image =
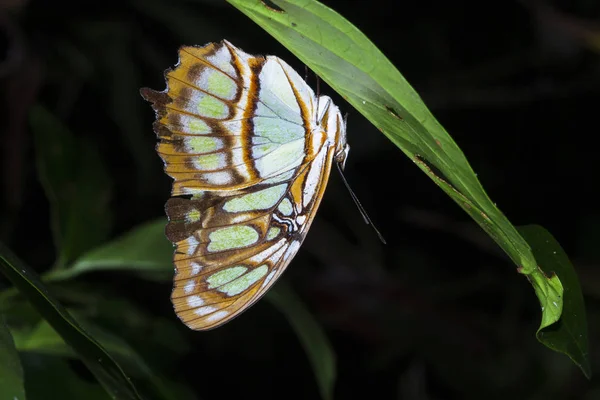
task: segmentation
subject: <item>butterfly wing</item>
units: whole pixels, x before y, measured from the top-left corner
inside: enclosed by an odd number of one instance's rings
[[[180,60],[175,69],[166,71],[167,90],[160,92],[142,88],[142,95],[153,104],[157,117],[154,128],[160,140],[156,150],[165,162],[165,172],[174,179],[172,195],[193,194],[207,190],[233,190],[251,186],[280,173],[292,169],[309,160],[304,153],[308,129],[302,115],[312,113],[314,93],[287,64],[274,57],[250,56],[226,41],[219,44],[212,43],[204,47],[181,47],[179,54]],[[289,79],[298,80],[298,90],[290,85],[281,85]]]
[[[174,258],[176,269],[172,299],[177,316],[192,329],[203,330],[214,328],[232,319],[259,299],[282,273],[298,250],[313,219],[326,185],[336,150],[336,141],[341,139],[344,128],[338,109],[330,102],[319,105],[312,91],[291,67],[277,57],[252,57],[225,41],[203,47],[183,47],[180,51],[180,63],[166,74],[168,88],[163,93],[146,90],[141,94],[152,102],[157,114],[155,130],[160,140],[156,149],[165,162],[165,170],[174,180],[172,198],[165,204],[169,220],[166,235],[176,246]],[[315,115],[321,115],[321,125],[316,120]]]
[[[327,181],[333,157],[333,148],[324,148],[312,164],[308,164],[295,178],[273,185],[258,185],[235,195],[219,197],[209,193],[202,199],[171,199],[166,208],[170,221],[167,232],[171,240],[182,239],[176,242],[175,262],[177,269],[172,299],[177,314],[186,325],[193,329],[202,330],[214,328],[230,320],[249,307],[264,294],[283,272],[298,250],[313,219]],[[313,196],[313,203],[304,208],[298,207],[303,195],[308,179],[317,178]],[[200,215],[201,221],[189,223],[189,215]]]

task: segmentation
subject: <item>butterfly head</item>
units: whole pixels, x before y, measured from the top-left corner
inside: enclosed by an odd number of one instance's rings
[[[347,142],[346,133],[346,120],[347,116],[342,118],[341,114],[338,108],[334,105],[336,113],[336,141],[335,160],[343,171],[344,170],[346,161],[350,150],[350,146]]]
[[[342,149],[336,153],[335,157],[335,161],[339,164],[342,170],[344,170],[346,161],[347,159],[350,148],[350,146],[346,143]]]
[[[343,117],[339,109],[328,96],[320,96],[318,100],[317,125],[322,126],[325,130],[327,136],[331,144],[335,144],[335,151],[334,155],[336,163],[343,169],[350,149],[346,139],[346,118]]]

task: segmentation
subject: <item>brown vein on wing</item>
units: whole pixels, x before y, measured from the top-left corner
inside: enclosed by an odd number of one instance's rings
[[[305,147],[304,152],[305,156],[302,163],[307,162],[307,160],[311,160],[315,157],[310,153],[312,140],[312,135],[310,130],[311,124],[309,111],[306,105],[301,98],[300,94],[298,90],[293,83],[285,68],[281,64],[278,58],[277,60],[285,75],[291,88],[300,110],[303,123],[305,131],[304,140],[305,138]]]
[[[182,261],[204,259],[208,257],[213,257],[217,254],[221,257],[231,257],[231,259],[237,261],[232,261],[233,264],[251,257],[263,251],[273,244],[265,240],[265,238],[268,233],[268,228],[263,236],[260,237],[258,242],[246,247],[229,249],[217,252],[204,252],[199,255],[192,255],[188,257],[177,258],[177,262]],[[234,259],[235,253],[243,253],[238,256],[247,258],[235,258]],[[208,243],[206,242],[199,242],[197,246]],[[180,252],[176,250],[178,254],[187,254],[184,252]],[[253,248],[257,248],[255,252],[250,252]],[[252,254],[247,257],[245,253]],[[269,223],[268,227],[273,227]],[[233,256],[228,253],[234,253]]]
[[[172,106],[166,105],[165,108],[175,113],[178,113],[183,114],[197,118],[203,120],[218,122],[222,121],[224,120],[219,119],[202,116],[198,114],[195,114],[185,110],[183,110],[179,108],[173,108]],[[169,103],[172,104],[174,103]]]
[[[190,82],[180,79],[173,75],[168,74],[167,77],[188,86],[194,90],[196,90],[212,97],[237,108],[238,107],[234,104],[239,102],[239,100],[230,100],[220,97],[215,94],[210,92],[195,85]],[[177,98],[182,98],[186,100],[192,100],[188,97],[182,96],[183,95],[178,95]],[[238,82],[234,80],[235,83],[239,83]]]
[[[215,310],[213,313],[223,310],[234,305],[249,295],[251,291],[255,289],[257,285],[261,284],[265,280],[269,273],[276,269],[277,271],[277,275],[273,277],[269,283],[269,286],[261,290],[259,287],[242,305],[251,302],[252,304],[260,299],[271,285],[275,282],[284,270],[280,264],[287,250],[287,249],[282,252],[280,257],[269,267],[269,272],[238,295],[227,297],[222,301],[211,303],[203,303],[201,307],[210,306],[225,303],[231,300],[231,304],[227,305],[226,307]],[[226,316],[225,319],[231,319],[238,315],[238,311],[243,308],[240,306],[235,312]],[[186,312],[200,307],[191,307],[184,309],[179,309],[177,311]],[[203,318],[207,318],[211,313],[187,321],[189,322]],[[204,293],[218,290],[216,288],[203,291],[197,291],[193,293]],[[177,299],[184,298],[194,294],[190,294],[190,295],[178,297]],[[289,247],[289,242],[282,245]],[[280,246],[277,250],[281,250]]]
[[[236,134],[226,134],[218,133],[220,134],[204,133],[199,134],[197,133],[186,133],[182,131],[171,129],[174,127],[181,127],[186,128],[186,125],[181,123],[174,123],[170,121],[165,123],[159,121],[160,125],[161,125],[168,129],[171,134],[173,135],[189,137],[198,137],[196,136],[209,137],[211,136],[216,137],[221,137],[225,136],[230,137],[239,137],[242,135]],[[214,124],[225,125],[220,128],[222,129],[211,127],[217,132],[226,131],[229,133],[237,133],[230,130],[226,125],[226,124],[233,122],[240,122],[245,120],[247,118],[241,118],[237,119],[217,120],[206,121],[209,125]],[[259,115],[259,117],[264,118],[269,118],[280,119],[277,117],[265,116]],[[198,119],[207,120],[207,117],[198,117]],[[164,139],[164,135],[158,137],[162,140]],[[277,143],[270,140],[268,140],[272,143]],[[189,113],[181,112],[189,115]],[[179,110],[172,110],[177,112]],[[265,136],[255,135],[258,136],[263,137]]]
[[[238,167],[246,164],[247,160],[243,158],[242,162],[235,164],[232,163],[220,169],[202,170],[197,170],[202,172],[206,171],[215,172],[222,171]],[[237,148],[246,149],[246,147],[243,143],[242,145],[237,147],[225,148],[211,152],[214,153],[226,153],[232,150]],[[278,150],[276,147],[275,149],[265,153],[259,157],[253,158],[251,160],[259,160],[274,152]],[[276,172],[277,176],[281,172],[285,172],[296,167],[290,167],[290,168]],[[169,162],[169,164],[185,164],[188,162]],[[266,179],[270,176],[263,177],[256,176],[252,176],[251,179],[259,178]],[[209,154],[211,153],[199,153],[199,155]],[[251,147],[260,146],[260,145],[249,146]],[[294,161],[301,157],[298,157],[292,161]],[[187,154],[192,155],[192,153],[184,153]],[[289,164],[293,166],[293,163]],[[275,175],[270,175],[271,176]]]
[[[284,249],[281,255],[269,268],[268,272],[262,278],[255,282],[237,295],[231,296],[222,295],[218,293],[218,288],[213,288],[205,290],[198,290],[183,296],[171,297],[171,301],[179,300],[179,301],[193,295],[212,294],[213,300],[206,301],[206,296],[201,296],[205,302],[199,307],[190,306],[186,307],[182,304],[177,310],[179,312],[187,312],[202,307],[207,307],[229,302],[232,302],[227,307],[234,305],[249,294],[254,290],[260,293],[260,288],[257,289],[256,286],[262,283],[271,272],[275,269],[277,269],[277,279],[280,274],[280,268],[279,264],[288,249]],[[253,300],[256,301],[253,294],[247,301]],[[237,278],[238,279],[253,270],[249,270],[249,271]],[[208,314],[198,317],[201,318],[205,317],[211,314]],[[270,283],[276,279],[275,275]]]
[[[197,178],[187,178],[185,179],[172,177],[175,181],[174,185],[171,190],[172,196],[183,196],[191,194],[183,191],[182,188],[193,189],[203,191],[214,191],[227,192],[241,190],[257,184],[253,181],[245,181],[235,184],[230,184],[225,187],[214,184],[199,182]],[[198,171],[194,171],[194,173],[199,173]]]
[[[313,221],[323,196],[329,177],[335,150],[335,147],[330,147],[324,150],[328,152],[322,166],[320,175],[319,176],[318,185],[312,198],[305,208],[308,212],[306,214],[307,218],[304,224],[300,229],[300,232],[303,238],[304,238]]]
[[[249,219],[239,223],[233,224],[229,223],[222,225],[216,225],[205,228],[201,228],[195,231],[197,232],[204,231],[211,231],[220,228],[228,226],[237,225],[250,225],[254,222],[263,218],[268,214],[272,213],[272,209],[267,212],[261,214],[256,217]],[[256,242],[255,244],[246,247],[229,249],[217,252],[213,252],[207,253],[208,255],[217,254],[217,253],[221,255],[230,252],[234,252],[241,249],[248,249],[253,246],[257,246]],[[210,241],[198,241],[197,246],[210,243]],[[267,234],[265,231],[264,235],[259,236],[259,241],[263,241]],[[185,260],[198,257],[196,256],[185,258],[181,258],[181,260]],[[184,252],[179,254],[185,254]],[[267,226],[271,226],[270,224]]]
[[[169,110],[196,117],[200,119],[206,120],[223,121],[242,121],[248,118],[242,118],[234,120],[232,119],[225,119],[225,120],[207,117],[201,115],[188,112],[179,108],[173,108],[173,106],[165,105],[164,107]],[[257,99],[257,103],[261,103],[274,114],[277,116],[275,117],[269,115],[265,115],[257,114],[253,116],[255,117],[280,119],[292,124],[300,126],[301,125],[296,122],[288,119],[281,116],[274,110],[265,103],[259,99]],[[238,103],[240,101],[229,100],[223,99],[201,89],[198,90],[202,92],[228,104],[229,105],[239,109],[234,103]],[[170,96],[171,92],[166,92],[169,94],[169,98],[173,101],[177,98],[182,98],[185,100],[191,100],[190,98],[179,95],[174,98]],[[184,83],[187,83],[175,78],[169,75],[169,78],[172,78]],[[250,89],[248,87],[242,86],[246,90]],[[280,103],[284,105],[286,103]],[[286,105],[288,108],[290,107]]]
[[[205,208],[201,208],[201,203],[199,204],[198,211],[202,213],[210,212],[210,210],[216,209],[221,207],[232,198],[244,195],[270,187],[281,184],[289,184],[287,189],[275,205],[258,214],[251,214],[257,216],[241,222],[237,224],[225,223],[221,225],[212,225],[209,227],[200,229],[214,229],[233,225],[244,224],[254,221],[263,217],[268,214],[273,214],[274,211],[285,198],[291,195],[291,188],[296,177],[302,175],[302,174],[310,164],[308,163],[299,168],[294,177],[275,183],[258,187],[254,190],[229,196],[222,196],[223,200],[218,203]],[[236,215],[245,214],[249,214],[249,212],[245,212],[241,213],[237,213]],[[195,256],[187,258],[181,258],[181,260],[195,258]],[[168,222],[177,222],[183,220],[171,220]],[[259,183],[251,186],[257,186],[261,184]],[[236,213],[230,213],[233,217]],[[227,250],[228,251],[232,251],[235,249]],[[186,253],[180,252],[181,255]],[[216,215],[219,211],[215,211]],[[202,244],[206,242],[198,242]],[[256,213],[257,211],[252,212]]]
[[[244,84],[243,78],[240,73],[240,69],[239,65],[235,64],[231,64],[234,68],[238,74],[238,78],[233,77],[221,69],[211,63],[208,60],[200,58],[193,54],[188,52],[182,47],[181,50],[185,52],[195,58],[201,61],[206,65],[213,68],[229,77],[239,84],[243,89],[247,90],[250,88]],[[230,54],[232,61],[239,63],[239,59],[236,51],[225,43],[221,42],[221,47],[224,46],[227,48]],[[280,118],[289,122],[294,123],[294,122],[282,117],[274,110],[268,105],[259,99],[257,100],[262,104],[268,109]],[[259,57],[263,59],[263,65],[265,61],[266,63],[267,58],[263,57]],[[284,105],[293,111],[291,108],[284,103],[281,103]],[[277,57],[274,58],[278,59]]]
[[[236,100],[228,100],[218,96],[199,87],[190,82],[181,79],[176,77],[176,76],[169,74],[174,71],[170,71],[167,75],[168,78],[175,80],[190,87],[190,88],[194,89],[211,96],[219,100],[229,104],[237,108],[234,103],[238,103],[240,99]],[[256,102],[264,105],[268,109],[278,117],[267,116],[257,115],[266,118],[274,118],[281,119],[294,124],[299,125],[295,122],[287,119],[281,116],[273,109],[265,103],[257,96]],[[250,90],[250,87],[245,85],[242,80],[232,78],[229,74],[223,73],[227,76],[233,80],[237,85],[243,89],[242,92]],[[284,103],[281,103],[287,107],[292,111],[293,111],[289,106]],[[221,69],[215,68],[217,71],[223,72]],[[264,66],[265,59],[262,59],[262,63]],[[183,97],[184,99],[189,100],[189,98]],[[271,91],[267,87],[265,90]],[[257,78],[260,72],[256,74]],[[256,59],[261,59],[257,57]]]
[[[330,102],[326,109],[324,114],[320,121],[317,122],[319,122],[319,126],[326,132],[327,132],[328,124],[328,120],[329,114],[331,110],[331,102]]]
[[[245,260],[260,253],[265,250],[270,246],[272,246],[282,238],[276,236],[277,240],[274,239],[267,241],[266,237],[270,228],[274,227],[270,222],[268,225],[269,229],[266,229],[265,233],[261,235],[256,243],[245,247],[229,249],[216,252],[202,252],[202,254],[178,259],[178,261],[195,260],[202,258],[218,257],[220,258],[231,257],[233,263]],[[197,246],[209,243],[209,242],[199,242]],[[246,258],[235,258],[235,253],[241,253],[237,256]],[[178,253],[182,255],[187,253]],[[233,255],[229,255],[229,253],[234,253]],[[282,228],[278,224],[277,227]],[[252,250],[256,247],[256,251]],[[287,229],[284,233],[287,234]]]
[[[238,145],[225,146],[222,148],[208,152],[194,153],[188,151],[183,148],[185,145],[181,143],[181,139],[177,138],[177,136],[184,136],[175,134],[168,137],[160,138],[160,142],[157,151],[160,155],[173,156],[198,156],[219,153],[224,151],[243,148],[244,144]],[[226,135],[206,134],[199,137],[205,137],[228,140],[228,138],[239,137],[238,135]],[[173,150],[171,152],[161,149],[162,145],[167,146],[171,145]],[[269,143],[276,144],[276,143],[268,138],[264,137]],[[263,145],[268,143],[262,143],[251,146],[254,147]],[[184,135],[187,136],[198,136],[196,135]],[[266,155],[272,153],[270,152],[264,154]]]
[[[181,313],[186,312],[199,308],[212,306],[225,303],[232,303],[227,306],[235,303],[236,299],[230,298],[225,298],[221,301],[210,303],[204,303],[201,307],[178,308],[175,310],[179,313],[180,311]],[[222,308],[218,308],[214,311],[201,316],[198,316],[192,319],[186,320],[186,324],[187,323],[197,320],[201,318],[206,318],[215,313],[219,311],[222,311],[225,307]],[[180,298],[173,298],[172,296],[171,300],[176,300]]]
[[[269,273],[271,272],[281,259],[285,253],[285,249],[279,258],[274,262],[267,261],[270,257],[283,248],[289,246],[289,242],[285,242],[276,247],[276,243],[270,246],[268,246],[274,250],[267,255],[266,255],[262,261],[257,262],[253,262],[252,268],[249,268],[245,265],[249,269],[245,273],[236,278],[217,287],[213,287],[209,289],[201,290],[197,290],[191,293],[170,298],[175,299],[180,299],[188,297],[194,293],[202,293],[214,291],[218,291],[219,288],[228,284],[235,280],[240,278],[262,265],[265,264],[269,267]],[[222,270],[239,264],[251,258],[259,253],[257,253],[246,258],[217,267],[208,272],[202,273],[190,278],[180,279],[175,279],[174,282],[179,282],[183,281],[196,280],[202,283],[206,283],[205,277],[210,276]],[[268,273],[264,276],[268,275]]]
[[[192,46],[186,46],[180,48],[180,51],[185,53],[198,60],[204,64],[220,72],[237,82],[239,82],[239,78],[234,77],[217,66],[213,64],[208,60],[205,58],[198,57],[198,56],[186,50],[186,48],[190,47],[194,47]],[[225,46],[226,47],[228,48],[231,53],[231,49],[223,43],[221,43],[221,47]],[[205,45],[204,47],[200,47],[201,49],[205,49],[206,47]],[[217,52],[215,51],[212,53],[214,54]],[[235,70],[237,71],[239,75],[239,70]]]
[[[334,146],[337,147],[337,143],[340,141],[341,133],[342,121],[340,121],[340,118],[339,113],[336,117],[336,128],[335,141]]]
[[[254,124],[253,119],[255,116],[260,90],[260,83],[259,76],[265,62],[265,59],[253,58],[251,62],[249,62],[250,74],[250,87],[248,90],[247,101],[247,105],[243,115],[245,119],[242,124],[242,142],[245,146],[242,151],[242,159],[250,174],[251,179],[255,179],[261,176],[255,165],[255,161],[252,157],[252,136],[254,133]]]
[[[233,170],[243,165],[247,165],[245,160],[241,162],[236,164],[231,163],[222,168],[217,169],[213,169],[201,170],[194,168],[190,168],[185,171],[170,171],[168,167],[171,165],[184,165],[188,163],[184,162],[184,163],[169,162],[165,170],[169,175],[184,174],[199,174],[219,172]],[[280,171],[285,172],[295,168],[292,161],[289,166],[285,169],[277,171],[273,174],[269,175],[262,177],[258,175],[257,176],[253,176],[248,180],[252,181],[258,179],[263,180],[275,176],[274,174],[279,174]],[[253,159],[256,160],[260,159],[270,153],[266,153],[266,154],[260,157]],[[301,158],[299,157],[292,160],[293,161]],[[178,179],[181,183],[184,180]],[[220,152],[226,154],[227,151],[223,152]]]

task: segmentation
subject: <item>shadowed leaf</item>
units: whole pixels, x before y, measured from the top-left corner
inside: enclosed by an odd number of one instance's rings
[[[554,324],[538,330],[537,335],[538,340],[547,346],[570,357],[573,362],[578,365],[587,377],[591,378],[591,368],[584,300],[579,282],[574,269],[566,254],[559,244],[550,233],[540,226],[534,225],[518,227],[521,233],[532,247],[536,259],[546,275],[550,276],[556,274],[560,279],[564,287],[563,312],[560,319]]]
[[[4,317],[0,314],[0,399],[25,400],[25,395],[23,371],[19,357],[12,336],[7,327],[4,321]]]
[[[58,254],[56,268],[63,268],[70,262],[84,252],[106,240],[110,226],[110,215],[108,204],[110,197],[110,181],[97,151],[91,144],[77,140],[55,116],[43,107],[37,106],[30,111],[30,122],[34,134],[38,175],[51,205],[51,223]]]
[[[64,357],[77,357],[70,346],[69,347],[58,333],[50,326],[48,322],[42,319],[32,329],[13,331],[13,335],[15,339],[15,345],[20,352],[34,352],[39,354],[54,355]]]
[[[321,394],[322,398],[326,400],[333,398],[334,388],[336,376],[336,358],[330,343],[321,327],[288,285],[284,282],[279,282],[267,293],[266,298],[283,313],[296,333],[308,357],[314,371]]]
[[[150,272],[155,276],[160,276],[171,281],[173,272],[173,246],[164,236],[165,219],[160,219],[145,224],[101,247],[83,256],[72,268],[54,273],[47,278],[54,279],[61,279],[82,273],[108,269],[133,270],[137,272]],[[299,300],[285,284],[278,283],[266,296],[288,319],[299,337],[311,361],[324,398],[328,400],[332,396],[335,377],[335,358],[328,341],[321,329]]]
[[[46,288],[34,271],[19,260],[2,244],[0,244],[0,270],[8,278],[24,297],[28,299],[35,308],[73,349],[112,398],[122,400],[141,399],[133,385],[121,368],[107,352],[80,325],[54,297]]]
[[[166,239],[164,233],[166,220],[162,218],[157,220],[146,223],[135,228],[129,232],[83,255],[69,269],[53,272],[45,277],[49,279],[66,279],[86,272],[106,270],[115,270],[134,271],[138,273],[147,274],[154,279],[160,279],[171,280],[173,272],[173,244]]]

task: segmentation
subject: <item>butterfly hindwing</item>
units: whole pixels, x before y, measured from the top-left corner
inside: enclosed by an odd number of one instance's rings
[[[167,88],[163,93],[144,89],[142,95],[152,103],[158,117],[154,127],[159,139],[157,150],[165,163],[165,171],[174,179],[172,197],[165,206],[169,221],[165,234],[176,246],[174,258],[176,269],[172,299],[177,314],[191,329],[204,330],[214,328],[235,317],[259,299],[283,272],[298,250],[314,217],[327,182],[333,160],[345,155],[345,127],[337,107],[325,96],[317,99],[313,92],[293,69],[277,57],[251,56],[225,41],[201,47],[181,47],[179,64],[166,72]]]

